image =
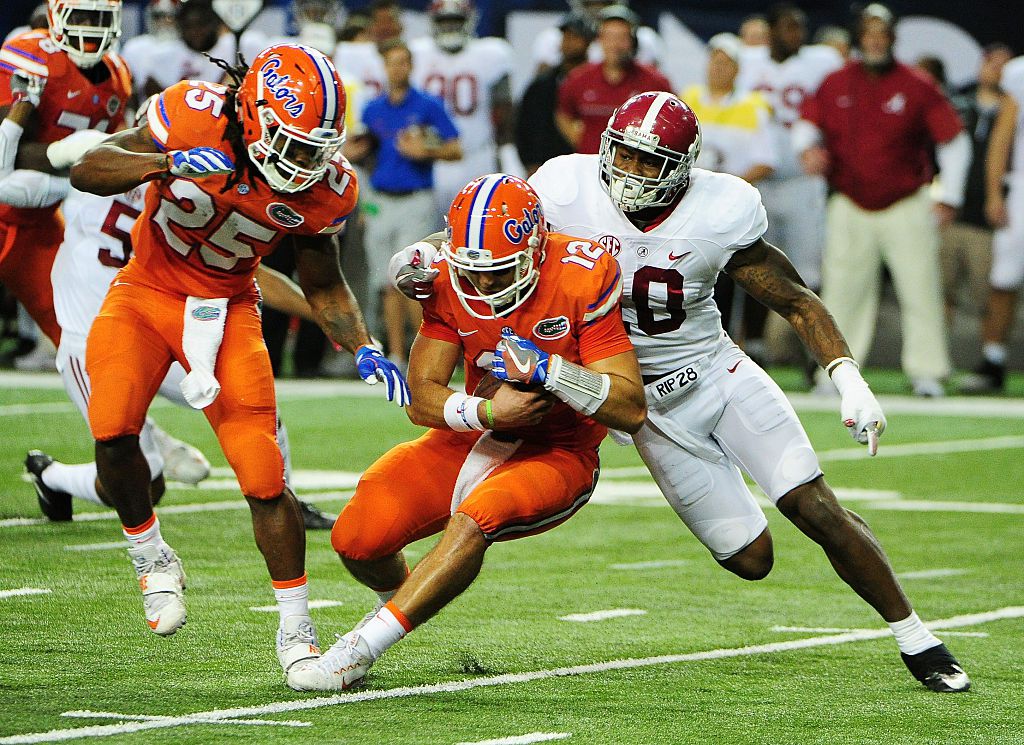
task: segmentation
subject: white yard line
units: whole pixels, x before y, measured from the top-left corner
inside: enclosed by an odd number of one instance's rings
[[[4,599],[14,597],[40,595],[50,594],[52,590],[44,588],[23,587],[16,589],[0,591],[0,599]]]
[[[898,511],[946,512],[1006,514],[1024,514],[1024,504],[977,502],[906,500],[901,501],[882,501],[865,503],[864,508],[871,509]]]
[[[99,543],[67,545],[63,548],[67,551],[82,552],[121,549],[127,549],[129,545],[124,539],[120,541]]]
[[[736,648],[723,648],[685,654],[667,655],[637,659],[623,659],[577,666],[483,677],[451,682],[366,691],[305,699],[292,699],[263,705],[216,710],[176,716],[168,716],[160,720],[133,722],[14,735],[0,738],[0,745],[26,744],[64,741],[83,738],[126,734],[145,730],[169,728],[191,724],[201,724],[210,719],[245,718],[316,709],[330,706],[444,693],[453,693],[480,688],[526,683],[533,681],[662,665],[750,656],[828,646],[889,637],[892,632],[887,628],[828,635]],[[1010,606],[991,611],[957,616],[928,623],[930,629],[955,629],[998,620],[1024,618],[1024,606]]]
[[[936,569],[902,572],[897,575],[900,579],[927,579],[940,578],[965,574],[970,571],[965,569],[941,568]]]
[[[313,600],[308,602],[308,608],[313,609],[324,608],[341,606],[344,604],[340,601],[330,600]],[[278,605],[269,605],[266,606],[249,607],[250,611],[272,613],[278,611]]]
[[[688,563],[686,560],[656,560],[641,562],[612,564],[608,568],[618,570],[643,570],[682,566]]]
[[[646,615],[648,611],[640,609],[609,609],[586,613],[570,614],[559,618],[558,620],[570,622],[585,623],[602,621],[622,617]]]
[[[196,723],[221,724],[236,724],[262,726],[311,727],[311,722],[292,720],[274,720],[252,719],[196,717]],[[87,719],[96,718],[107,719],[112,718],[133,721],[162,721],[173,717],[152,715],[126,715],[110,712],[80,711],[71,711],[61,714],[66,717]]]
[[[493,739],[457,743],[456,745],[527,745],[534,743],[565,739],[571,737],[571,733],[549,733],[535,732],[522,735]]]
[[[850,633],[864,631],[868,631],[871,629],[820,627],[786,626],[774,626],[769,629],[774,632],[791,633]],[[980,638],[989,638],[988,632],[969,632],[945,630],[942,636],[956,636]]]

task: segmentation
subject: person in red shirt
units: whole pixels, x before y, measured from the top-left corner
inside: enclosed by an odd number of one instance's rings
[[[410,358],[409,377],[414,391],[410,419],[431,429],[416,441],[397,446],[368,468],[332,531],[332,545],[355,578],[378,592],[380,603],[362,623],[339,640],[319,661],[288,680],[298,690],[340,690],[358,685],[375,660],[416,626],[431,618],[473,582],[492,543],[541,533],[561,524],[586,504],[599,475],[598,446],[610,427],[636,432],[644,422],[646,406],[638,363],[619,312],[623,277],[615,259],[597,243],[547,231],[544,210],[534,190],[523,179],[499,173],[476,178],[457,195],[448,213],[447,237],[433,266],[438,271],[432,295],[423,300],[424,319]],[[438,545],[409,572],[402,549],[411,542],[442,531]],[[448,387],[459,361],[464,363],[470,396]]]
[[[794,145],[808,174],[826,174],[834,193],[829,200],[822,297],[846,336],[855,358],[865,359],[872,343],[880,295],[882,262],[889,268],[901,307],[903,340],[902,363],[917,396],[942,396],[942,381],[950,371],[939,269],[937,225],[949,224],[962,202],[971,146],[957,113],[941,91],[920,72],[893,59],[892,51],[895,39],[893,15],[884,5],[870,4],[860,15],[857,40],[862,56],[824,79],[816,94],[805,99],[801,119],[793,128]],[[927,191],[934,175],[930,155],[934,146],[941,175],[941,194],[937,203]]]
[[[616,108],[632,96],[645,91],[673,91],[670,82],[655,68],[636,62],[638,17],[624,5],[614,5],[602,11],[597,40],[603,52],[603,62],[582,65],[571,72],[559,88],[558,107],[555,116],[558,129],[578,153],[596,154],[600,147],[602,134],[609,118]]]

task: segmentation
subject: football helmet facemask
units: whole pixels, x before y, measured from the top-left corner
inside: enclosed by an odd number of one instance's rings
[[[599,154],[602,185],[616,204],[625,212],[670,205],[687,186],[691,169],[700,152],[701,134],[699,123],[693,111],[679,98],[667,92],[646,92],[632,96],[613,113],[602,136]],[[623,146],[659,157],[663,161],[658,176],[643,176],[623,169],[615,165],[617,150]]]
[[[252,161],[275,191],[291,193],[309,188],[324,176],[330,162],[345,141],[344,121],[346,104],[345,92],[335,67],[327,56],[311,47],[295,44],[279,44],[267,48],[254,59],[239,88],[236,101],[243,130],[243,140]]]
[[[538,284],[547,234],[546,222],[539,198],[528,182],[515,176],[497,173],[480,177],[469,183],[454,199],[447,216],[447,239],[442,243],[441,252],[447,262],[452,286],[462,305],[473,316],[480,319],[492,319],[506,316],[527,301]],[[507,283],[493,275],[512,273]],[[492,274],[492,278],[482,277],[484,273]]]
[[[472,35],[475,22],[475,11],[469,0],[434,0],[429,9],[429,14],[432,24],[433,36],[439,48],[450,53],[456,53],[462,50],[468,42]]]
[[[120,37],[122,0],[48,0],[48,25],[50,38],[57,47],[66,52],[74,64],[80,68],[89,68],[99,62]]]

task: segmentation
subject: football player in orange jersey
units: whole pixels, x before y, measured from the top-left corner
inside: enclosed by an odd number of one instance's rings
[[[38,90],[31,119],[26,124],[23,136],[19,125],[16,167],[37,171],[43,179],[34,186],[35,208],[10,207],[4,197],[4,183],[0,180],[0,282],[7,286],[56,346],[61,332],[54,313],[50,272],[64,230],[58,210],[60,187],[52,181],[66,176],[68,167],[106,132],[113,131],[122,123],[131,87],[130,74],[122,59],[110,49],[120,35],[121,0],[49,0],[49,31],[30,31],[12,37],[0,49],[0,120],[6,117],[12,105],[21,99],[26,86],[13,78],[30,79]],[[0,148],[12,136],[0,129]]]
[[[181,389],[191,404],[205,411],[250,506],[256,540],[272,578],[280,612],[277,652],[287,677],[319,655],[316,633],[309,616],[302,521],[295,498],[284,483],[282,455],[275,439],[276,402],[270,361],[261,333],[253,275],[259,261],[285,239],[293,241],[301,286],[320,326],[338,344],[355,353],[359,372],[367,383],[386,382],[389,399],[406,405],[409,391],[400,373],[371,343],[358,307],[340,272],[335,237],[357,201],[355,176],[339,151],[344,139],[345,94],[331,60],[311,48],[288,44],[269,47],[247,68],[226,66],[231,86],[189,80],[170,87],[151,103],[144,126],[119,133],[88,152],[70,171],[74,187],[104,196],[120,193],[151,180],[143,211],[132,230],[133,257],[118,274],[88,335],[85,366],[92,384],[89,411],[100,481],[121,519],[142,590],[147,623],[156,634],[171,635],[185,623],[184,574],[175,552],[164,542],[148,496],[148,470],[137,440],[145,412],[173,359],[189,370]]]
[[[597,449],[609,426],[633,432],[642,427],[646,406],[638,364],[620,316],[621,276],[615,260],[594,242],[548,232],[539,198],[526,182],[514,176],[493,174],[473,180],[452,202],[433,296],[424,302],[424,320],[410,357],[409,377],[414,395],[409,418],[431,428],[423,437],[392,449],[366,471],[335,526],[331,542],[352,575],[379,594],[379,606],[318,660],[289,677],[289,685],[300,690],[340,690],[359,684],[369,667],[387,649],[465,590],[477,575],[491,543],[541,533],[568,519],[589,500],[599,473]],[[448,385],[459,360],[464,360],[468,390],[475,390],[489,367],[493,373],[492,399],[453,391]],[[435,548],[410,573],[401,550],[410,542],[444,531]]]

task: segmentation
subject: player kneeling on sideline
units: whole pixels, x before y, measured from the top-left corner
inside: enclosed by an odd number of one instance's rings
[[[609,426],[636,433],[645,419],[645,402],[638,364],[622,323],[619,305],[622,281],[616,262],[597,243],[548,232],[538,196],[526,182],[513,176],[493,174],[473,180],[452,203],[433,296],[424,302],[424,320],[410,357],[411,419],[432,429],[418,440],[393,448],[364,473],[352,498],[335,524],[331,542],[351,574],[380,595],[380,606],[320,658],[289,677],[289,685],[300,690],[341,690],[359,684],[374,661],[416,626],[426,621],[473,583],[491,543],[541,533],[565,521],[589,500],[599,473],[598,447]],[[443,530],[441,540],[410,573],[401,550],[410,543]],[[468,389],[491,397],[454,392],[448,384],[461,357],[465,362]],[[479,387],[488,367],[494,373]]]

